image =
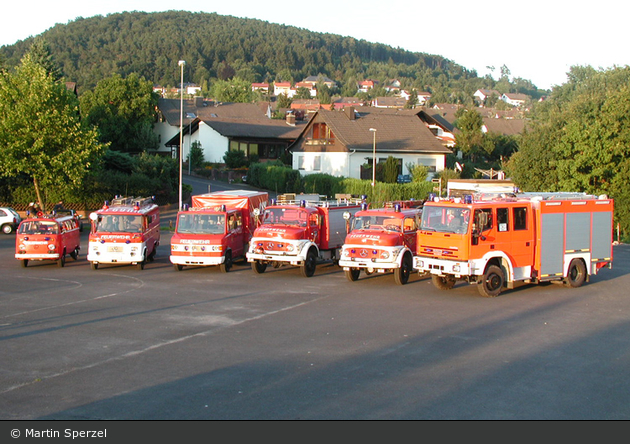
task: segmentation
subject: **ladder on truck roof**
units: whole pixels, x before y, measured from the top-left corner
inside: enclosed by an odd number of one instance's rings
[[[112,201],[110,206],[132,206],[145,207],[150,205],[154,203],[153,198],[151,197],[115,197]]]

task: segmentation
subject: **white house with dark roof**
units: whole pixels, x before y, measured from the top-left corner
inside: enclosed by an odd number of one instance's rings
[[[205,100],[199,97],[195,100],[184,100],[182,128],[182,159],[186,159],[193,143],[199,143],[206,161],[222,163],[224,154],[229,150],[241,150],[248,156],[256,155],[262,160],[278,159],[286,153],[288,147],[299,135],[305,123],[270,118],[269,105],[262,105],[243,103],[220,103]],[[159,136],[160,146],[156,153],[178,158],[180,141],[180,99],[160,99],[158,103],[160,119],[154,126],[154,132]]]
[[[289,148],[293,156],[293,168],[299,170],[302,174],[323,173],[344,177],[361,178],[362,165],[371,165],[375,156],[377,163],[384,162],[390,155],[398,160],[400,173],[408,175],[407,164],[424,165],[432,172],[442,171],[445,166],[445,156],[452,152],[440,142],[419,115],[419,110],[393,110],[362,107],[359,112],[352,106],[340,111],[333,111],[322,109],[316,112],[303,129],[300,135]]]

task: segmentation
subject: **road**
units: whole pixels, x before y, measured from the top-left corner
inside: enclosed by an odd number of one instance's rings
[[[372,275],[350,283],[336,265],[320,264],[312,278],[303,278],[297,268],[281,267],[256,276],[247,264],[239,263],[227,274],[216,268],[188,268],[176,272],[168,260],[169,231],[163,231],[157,259],[142,270],[129,266],[103,266],[93,271],[85,259],[87,233],[83,232],[82,254],[78,261],[68,260],[62,269],[51,263],[32,263],[25,269],[13,258],[15,235],[0,235],[0,305],[0,420],[180,420],[286,420],[423,420],[630,419],[630,384],[626,375],[630,364],[630,245],[615,246],[613,270],[604,269],[582,288],[570,289],[555,284],[528,286],[505,292],[498,298],[482,298],[474,287],[462,283],[449,291],[439,291],[427,280],[414,275],[406,286],[395,286],[392,275]]]

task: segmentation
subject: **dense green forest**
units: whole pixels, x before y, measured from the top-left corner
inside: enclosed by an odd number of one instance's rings
[[[456,103],[472,99],[472,95],[478,88],[492,88],[500,91],[525,93],[535,98],[545,94],[529,81],[518,78],[509,80],[504,74],[498,82],[488,76],[481,78],[477,73],[441,56],[415,52],[338,35],[312,32],[304,29],[252,19],[244,19],[208,13],[171,11],[157,13],[129,12],[78,19],[67,24],[58,24],[42,34],[67,81],[76,82],[79,93],[93,89],[99,81],[116,74],[125,77],[133,73],[161,86],[173,86],[179,83],[178,60],[186,60],[185,80],[202,86],[210,84],[216,79],[225,80],[227,76],[240,78],[251,82],[300,81],[306,76],[323,74],[337,82],[340,93],[356,92],[356,82],[367,78],[383,82],[397,78],[405,89],[432,92],[435,101]],[[0,49],[0,62],[7,68],[16,67],[33,42],[33,37]]]

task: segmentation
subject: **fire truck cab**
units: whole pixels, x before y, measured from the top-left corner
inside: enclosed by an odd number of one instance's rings
[[[422,201],[401,201],[386,204],[384,208],[369,209],[365,203],[352,220],[350,232],[346,237],[343,247],[339,264],[343,269],[348,280],[355,281],[359,278],[362,269],[368,275],[376,272],[383,273],[393,271],[395,282],[400,285],[406,284],[413,269],[413,258],[416,248],[416,232],[419,225],[422,211]]]
[[[152,261],[156,253],[156,249],[160,242],[160,221],[159,208],[151,198],[116,197],[111,203],[106,202],[102,209],[90,214],[91,226],[87,259],[91,262],[92,269],[96,270],[100,264],[132,264],[143,270],[147,261]]]
[[[487,297],[498,296],[504,288],[514,288],[517,284],[559,281],[570,287],[579,287],[602,268],[612,266],[613,201],[605,196],[595,196],[578,193],[522,193],[506,196],[471,195],[447,200],[436,199],[425,203],[417,243],[414,267],[419,273],[430,273],[435,286],[441,289],[451,289],[458,279],[477,285],[481,295]]]
[[[236,259],[245,257],[253,233],[261,218],[255,214],[265,210],[268,200],[268,193],[248,190],[230,190],[225,191],[192,196],[193,207],[178,212],[175,232],[171,239],[171,253],[170,260],[174,265],[175,270],[180,271],[186,266],[210,266],[219,265],[221,272],[228,272]]]
[[[40,215],[35,217],[24,219],[18,227],[16,239],[16,249],[15,258],[21,261],[21,266],[26,267],[31,260],[49,260],[56,261],[59,267],[65,267],[65,257],[68,253],[74,260],[78,260],[80,248],[80,222],[77,216],[71,215],[58,216],[54,214],[49,216]]]
[[[331,260],[335,261],[339,259],[339,254],[347,233],[346,221],[343,214],[349,212],[354,213],[360,208],[359,204],[340,201],[311,201],[302,200],[282,203],[273,202],[264,211],[262,223],[255,231],[246,256],[256,274],[262,274],[270,263],[276,268],[282,265],[299,266],[303,276],[310,277],[314,275],[317,261]]]

